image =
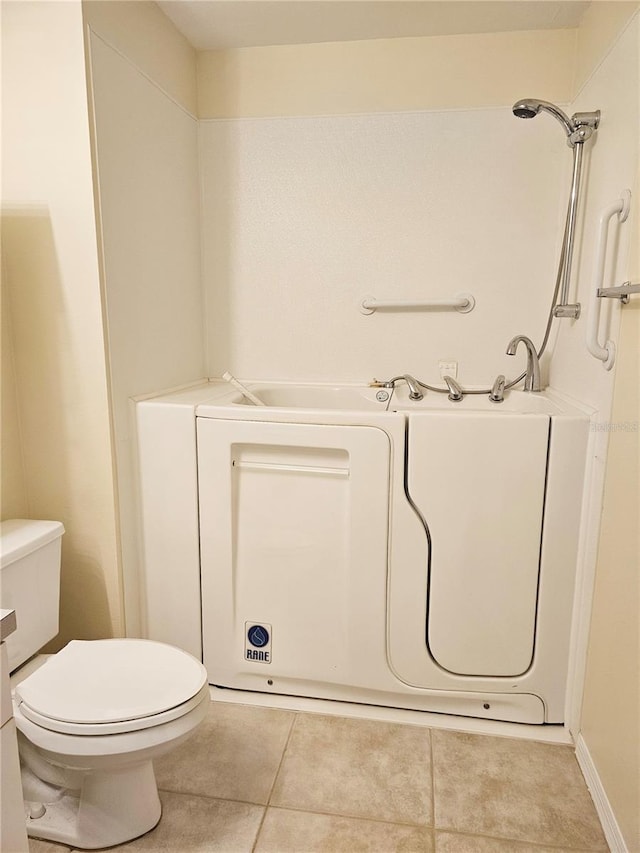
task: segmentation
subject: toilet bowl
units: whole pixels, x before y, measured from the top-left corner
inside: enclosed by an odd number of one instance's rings
[[[188,738],[205,716],[210,700],[205,666],[185,651],[162,643],[139,639],[111,639],[71,642],[20,681],[16,676],[12,697],[19,746],[28,835],[78,848],[95,849],[123,843],[152,830],[162,815],[152,762]],[[60,556],[60,541],[64,530],[60,522],[13,520],[0,524],[1,606],[16,610],[18,629],[7,641],[9,666],[15,670],[57,633]]]
[[[123,843],[152,829],[160,819],[161,811],[152,762],[187,738],[204,717],[210,700],[206,672],[198,661],[180,649],[147,640],[121,639],[117,640],[72,641],[15,688],[13,698],[23,770],[23,790],[28,815],[28,833],[33,836],[88,849]]]

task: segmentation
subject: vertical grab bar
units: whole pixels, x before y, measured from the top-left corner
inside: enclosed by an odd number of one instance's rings
[[[608,229],[610,221],[614,215],[618,214],[619,222],[625,222],[629,214],[631,195],[630,190],[625,190],[622,196],[603,210],[599,219],[594,268],[594,284],[590,298],[591,302],[586,337],[586,345],[591,355],[602,361],[605,370],[611,370],[615,362],[616,348],[613,340],[607,340],[604,346],[599,343],[598,338],[601,302],[598,296],[598,290],[602,287],[604,278]]]

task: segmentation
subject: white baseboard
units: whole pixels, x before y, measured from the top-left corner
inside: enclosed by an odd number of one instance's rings
[[[612,853],[629,853],[621,831],[597,770],[583,737],[580,733],[576,739],[575,754],[598,813],[606,839]]]

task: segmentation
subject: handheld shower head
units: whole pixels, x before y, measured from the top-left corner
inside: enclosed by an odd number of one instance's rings
[[[516,117],[526,119],[534,118],[538,114],[540,107],[538,102],[528,99],[518,102],[513,106],[512,111]]]
[[[548,112],[556,118],[563,126],[568,137],[576,130],[577,126],[560,108],[546,101],[535,99],[523,99],[515,103],[512,109],[515,116],[522,118],[533,118],[542,110]]]

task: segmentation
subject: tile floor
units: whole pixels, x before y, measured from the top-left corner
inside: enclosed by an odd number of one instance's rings
[[[204,723],[190,740],[156,764],[164,816],[153,832],[111,851],[169,851],[173,853],[252,853],[330,853],[436,851],[440,853],[541,853],[549,851],[602,851],[608,849],[591,799],[571,747],[424,728],[418,726],[294,712],[214,702]],[[66,853],[67,847],[31,839],[31,853]]]

